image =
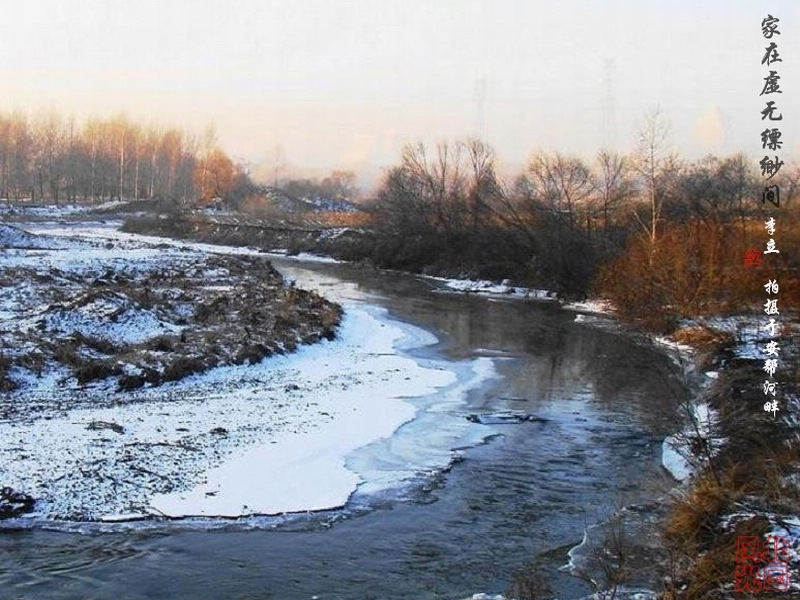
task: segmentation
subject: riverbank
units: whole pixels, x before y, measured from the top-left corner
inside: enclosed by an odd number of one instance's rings
[[[657,557],[665,580],[664,599],[733,598],[745,583],[737,570],[738,540],[747,535],[763,544],[779,539],[780,557],[772,557],[778,571],[794,574],[800,572],[800,407],[798,388],[800,369],[800,324],[788,313],[776,336],[764,328],[764,319],[753,313],[733,317],[687,320],[668,338],[654,338],[683,370],[686,382],[693,391],[692,400],[680,405],[681,428],[663,441],[663,465],[681,485],[661,501],[658,526],[648,530],[662,539]],[[628,535],[624,518],[608,522],[585,539],[572,566],[579,571],[600,550],[608,552],[608,546],[630,561],[634,543],[620,549],[620,535]],[[764,390],[763,347],[772,340],[781,348],[780,399],[777,412],[765,411],[765,403],[773,397]],[[772,592],[800,591],[800,582],[795,575],[770,582]],[[609,580],[608,565],[594,565],[593,575]],[[612,573],[619,575],[629,567],[614,559]],[[633,532],[639,527],[635,518]]]
[[[617,362],[610,362],[602,358],[600,353],[605,351],[598,347],[597,351],[593,355],[593,362],[601,363],[603,367],[597,367],[602,369],[610,370],[619,369],[623,363]],[[705,368],[701,367],[697,372],[699,377],[704,377],[708,382],[712,382],[714,378],[713,376],[706,377],[705,374],[706,372],[711,373],[717,373],[717,376],[719,376],[719,370],[716,371],[712,369],[710,363]],[[493,300],[498,300],[507,297],[511,298],[518,296],[515,294],[506,294],[501,292],[497,294],[497,290],[487,292]],[[597,318],[585,315],[577,315],[582,321],[587,322]],[[224,252],[233,252],[233,249],[228,249],[224,248],[216,247],[217,251]],[[644,369],[651,368],[645,365],[638,365],[637,368],[638,370]],[[181,242],[170,242],[171,245],[181,246]],[[617,334],[620,330],[620,327],[617,325],[612,325],[612,328],[616,328]],[[495,302],[483,302],[482,304],[490,305],[493,304],[500,304]],[[682,340],[686,342],[691,341],[691,336],[689,336]],[[676,358],[676,363],[679,363],[683,360],[684,364],[686,361],[683,359]],[[574,373],[570,373],[569,376],[571,379],[577,375]],[[168,240],[161,239],[159,243],[164,243]],[[154,238],[153,241],[158,243],[158,238]],[[676,432],[677,428],[673,427],[672,432]],[[668,345],[673,347],[673,341]],[[512,393],[509,395],[514,396],[519,395]],[[242,252],[249,252],[246,250],[239,250]],[[491,345],[487,343],[486,347],[491,347]],[[642,343],[645,343],[644,340],[646,338],[642,338]],[[563,461],[563,456],[558,458]],[[467,294],[466,297],[467,298],[472,294]],[[586,410],[582,406],[581,411]],[[192,247],[195,247],[195,244],[192,244]],[[472,588],[475,589],[482,589],[480,588]],[[751,348],[752,346],[752,339],[751,341]],[[124,238],[122,235],[119,237]],[[489,588],[482,588],[485,589],[491,589]],[[527,302],[522,304],[528,304]],[[513,452],[512,454],[509,456],[513,456]],[[512,304],[517,304],[516,302]],[[596,328],[596,323],[594,325]],[[697,340],[693,340],[696,342]],[[702,366],[702,360],[701,363]]]
[[[30,390],[47,385],[75,391],[97,382],[126,391],[176,380],[222,365],[258,362],[261,358],[294,350],[298,345],[333,338],[342,313],[335,304],[287,284],[266,259],[253,253],[236,255],[209,254],[123,239],[77,238],[70,231],[45,230],[46,235],[38,235],[0,223],[0,271],[4,292],[0,307],[0,342],[4,348],[0,365],[0,389],[7,392]],[[28,403],[3,403],[4,413],[28,410]]]
[[[490,358],[425,366],[405,354],[408,350],[434,343],[437,339],[420,329],[388,319],[384,311],[350,304],[336,334],[309,346],[298,337],[292,354],[276,353],[267,360],[253,359],[237,364],[215,365],[176,380],[148,381],[134,387],[124,385],[126,375],[137,374],[131,360],[120,367],[122,378],[104,377],[81,383],[64,366],[48,363],[48,373],[21,378],[15,365],[9,373],[25,383],[4,395],[0,435],[19,442],[2,447],[2,482],[37,499],[32,513],[4,522],[5,527],[33,526],[61,521],[117,521],[147,518],[232,517],[324,510],[343,507],[356,489],[365,494],[402,485],[419,473],[446,469],[454,458],[453,439],[470,440],[464,429],[477,428],[461,417],[435,421],[436,435],[421,434],[421,442],[382,456],[383,467],[359,451],[390,437],[407,421],[428,422],[424,414],[440,412],[493,374]],[[39,225],[30,227],[37,235],[13,229],[18,249],[3,256],[18,268],[43,268],[36,261],[81,274],[113,270],[118,278],[129,272],[141,278],[156,270],[165,281],[165,271],[185,274],[188,265],[209,264],[215,269],[208,279],[174,287],[194,291],[201,286],[227,297],[239,285],[229,267],[249,258],[271,269],[261,255],[245,249],[190,247],[182,243],[147,240],[104,227]],[[94,335],[101,336],[133,319],[110,318],[103,312],[92,321]],[[3,323],[8,332],[27,331],[9,311]],[[9,297],[8,311],[30,309],[17,295]],[[320,298],[290,285],[286,291],[306,297]],[[174,334],[189,337],[190,322]],[[149,339],[149,330],[138,329],[141,341]],[[397,469],[386,461],[388,455],[396,455]],[[272,306],[279,316],[289,308]],[[162,314],[155,302],[151,312]]]
[[[366,508],[358,501],[343,511],[324,512],[296,523],[300,533],[265,534],[271,522],[248,517],[230,522],[208,519],[190,524],[156,519],[146,523],[69,526],[70,531],[122,531],[101,536],[62,536],[55,541],[38,527],[6,540],[7,564],[16,564],[11,583],[35,579],[39,597],[58,587],[59,579],[33,567],[38,564],[60,569],[65,561],[50,549],[68,545],[88,563],[79,574],[104,596],[134,597],[138,590],[176,583],[199,598],[215,597],[196,581],[207,581],[212,572],[217,591],[236,596],[248,593],[248,582],[269,581],[269,589],[281,597],[359,597],[367,593],[380,597],[459,598],[482,590],[494,594],[504,591],[527,556],[580,541],[584,525],[604,519],[617,494],[634,495],[665,478],[658,470],[659,446],[664,433],[651,432],[653,403],[669,402],[661,377],[651,371],[662,359],[615,336],[572,324],[574,316],[549,303],[508,301],[497,295],[491,301],[468,294],[430,294],[430,286],[416,278],[334,264],[303,264],[278,258],[275,264],[300,287],[321,290],[338,302],[350,298],[366,304],[380,304],[403,321],[417,323],[441,337],[436,347],[416,345],[415,357],[430,369],[444,356],[448,370],[461,364],[467,377],[414,403],[418,417],[347,459],[350,471],[364,474],[359,465],[396,466],[384,475],[410,475],[416,464],[424,468],[400,495],[374,494]],[[536,415],[537,419],[497,425],[470,422],[469,415],[490,412]],[[136,557],[104,566],[91,562],[97,548],[131,547]],[[452,460],[452,447],[460,447],[465,458],[446,474],[414,460],[434,457]],[[566,575],[551,582],[561,597],[580,597],[581,584]],[[116,591],[108,569],[141,582],[134,590]],[[127,238],[108,229],[80,232],[97,240]],[[488,375],[493,364],[500,376],[487,387],[474,379]],[[186,250],[196,245],[162,239],[158,242]],[[470,447],[468,440],[492,436],[491,444]],[[218,252],[249,252],[216,246]],[[151,554],[162,568],[152,571]],[[253,536],[234,533],[259,528]],[[419,342],[434,342],[427,333]]]
[[[800,389],[800,322],[789,312],[775,336],[764,327],[766,321],[755,312],[726,318],[716,317],[683,321],[669,336],[642,335],[631,331],[630,335],[662,348],[682,372],[684,384],[692,391],[690,399],[678,406],[679,427],[663,441],[662,464],[681,485],[659,501],[657,522],[623,511],[591,532],[571,554],[570,570],[606,582],[605,589],[615,589],[618,598],[630,579],[636,579],[642,556],[649,556],[645,570],[657,563],[665,584],[661,597],[670,599],[733,598],[743,579],[737,577],[737,541],[742,536],[755,536],[762,545],[777,538],[784,547],[783,558],[773,559],[788,573],[800,573]],[[765,411],[765,403],[772,398],[764,388],[763,347],[772,340],[780,347],[780,399],[777,412]],[[634,541],[643,533],[661,539],[654,555]],[[581,321],[596,327],[619,329],[611,320],[577,315]],[[800,583],[795,576],[786,579],[784,589],[800,591]],[[610,557],[608,561],[597,560],[603,555]]]
[[[623,335],[639,344],[652,348],[660,343],[660,351],[666,351],[685,378],[676,378],[666,372],[662,375],[676,386],[685,385],[696,391],[700,389],[698,381],[687,382],[691,360],[687,353],[688,347],[664,339],[647,336],[633,331],[610,318],[611,308],[605,301],[588,301],[562,305],[578,313],[574,320],[595,327],[601,327],[618,335]],[[432,285],[436,291],[487,296],[487,300],[506,298],[551,303],[558,300],[555,295],[544,290],[533,290],[513,285],[509,280],[499,283],[417,275]],[[601,577],[598,572],[609,569],[608,562],[598,560],[599,552],[607,550],[605,546],[607,534],[606,523],[592,526],[593,535],[586,538],[580,545],[585,550],[562,558],[571,562],[570,569],[580,578],[598,581],[598,591],[611,584],[609,577]],[[202,220],[193,227],[182,228],[180,236],[204,242],[222,242],[238,244],[249,242],[265,252],[276,250],[270,245],[270,240],[258,235],[250,238],[249,233],[269,229],[244,228]],[[626,551],[645,551],[644,547],[632,541],[646,530],[648,539],[652,540],[658,529],[650,512],[663,519],[665,508],[654,505],[643,512],[638,512],[634,506],[626,523]],[[662,566],[666,558],[662,545],[646,549],[650,558],[636,574],[632,565],[625,565],[625,581],[654,586],[666,572],[666,568],[653,570],[654,559],[657,555]],[[146,218],[127,222],[124,230],[162,234],[175,231],[176,223]],[[515,596],[523,600],[537,596],[529,596],[531,574],[520,574],[514,589]],[[660,410],[676,410],[681,407],[674,406]],[[614,515],[611,522],[618,518]]]
[[[798,384],[800,380],[800,327],[791,314],[783,315],[783,325],[774,336],[764,328],[764,319],[754,314],[724,319],[710,319],[693,324],[690,335],[704,340],[705,355],[699,363],[711,380],[694,405],[700,409],[690,414],[683,433],[672,438],[687,463],[686,482],[671,508],[664,529],[664,535],[673,560],[674,571],[668,583],[670,597],[692,599],[714,595],[730,599],[745,582],[737,573],[737,541],[742,536],[754,536],[763,545],[770,539],[780,539],[785,551],[772,560],[793,575],[786,580],[784,590],[800,591],[800,583],[796,576],[800,569],[800,408]],[[763,348],[771,340],[780,346],[780,367],[775,376],[779,388],[777,412],[766,412],[764,404],[773,398],[764,388],[765,381]]]

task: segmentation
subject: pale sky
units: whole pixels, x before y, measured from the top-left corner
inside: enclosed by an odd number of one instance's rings
[[[292,167],[351,168],[365,172],[395,163],[404,142],[434,142],[483,135],[506,164],[523,163],[536,148],[591,156],[603,145],[629,150],[641,119],[658,106],[671,123],[675,146],[685,157],[743,151],[755,157],[762,153],[760,141],[763,78],[769,70],[760,64],[767,41],[761,36],[761,20],[768,12],[781,19],[776,40],[783,62],[776,65],[784,93],[772,96],[783,113],[784,160],[800,153],[800,1],[796,0],[492,0],[159,0],[0,0],[0,110],[21,110],[30,115],[49,110],[79,119],[123,113],[134,120],[179,126],[200,134],[207,124],[214,123],[221,143],[230,154],[253,162],[268,161],[278,148]]]

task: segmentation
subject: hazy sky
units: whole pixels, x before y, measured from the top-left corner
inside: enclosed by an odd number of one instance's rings
[[[256,162],[270,159],[278,145],[290,165],[323,168],[381,166],[394,163],[404,142],[445,140],[483,134],[506,163],[522,163],[537,147],[591,156],[601,145],[629,149],[642,116],[659,105],[672,124],[674,145],[686,156],[744,151],[755,156],[761,152],[761,88],[768,69],[759,65],[767,42],[760,33],[761,20],[768,12],[781,19],[781,35],[775,37],[784,62],[777,64],[784,94],[776,96],[785,116],[780,125],[786,142],[783,159],[800,150],[800,0],[715,0],[281,0],[159,0],[0,0],[0,110],[20,109],[30,115],[50,108],[68,117],[110,116],[121,112],[136,120],[182,126],[199,133],[207,123],[215,124],[222,146],[235,156]]]

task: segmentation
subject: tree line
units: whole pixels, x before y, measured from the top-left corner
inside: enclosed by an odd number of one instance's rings
[[[682,160],[668,145],[668,125],[659,113],[648,116],[634,148],[627,154],[600,151],[592,162],[554,152],[535,152],[519,175],[506,181],[497,175],[495,154],[488,145],[478,140],[440,144],[431,150],[422,144],[406,146],[398,164],[388,170],[372,203],[374,242],[362,251],[380,266],[493,279],[508,277],[558,291],[562,296],[581,297],[593,292],[611,297],[630,317],[646,319],[657,313],[672,320],[713,310],[728,310],[759,297],[764,270],[742,268],[744,249],[765,244],[763,218],[770,213],[760,200],[765,183],[756,161],[741,154],[724,157],[709,156],[693,161]],[[800,225],[796,203],[800,169],[788,166],[767,183],[781,186],[781,240],[787,251],[800,241]],[[799,292],[797,256],[786,251],[775,257],[788,288]]]
[[[94,118],[81,122],[52,113],[31,118],[20,112],[0,113],[0,198],[15,200],[46,200],[55,202],[98,201],[116,199],[158,198],[184,204],[196,200],[208,200],[230,194],[243,174],[226,153],[219,148],[213,128],[208,128],[202,136],[196,136],[174,127],[143,126],[122,116],[104,119]]]

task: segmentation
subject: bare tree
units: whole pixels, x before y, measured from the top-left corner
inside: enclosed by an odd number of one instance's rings
[[[57,114],[51,112],[41,117],[35,121],[33,129],[34,143],[34,162],[40,197],[49,196],[53,201],[58,202],[61,185],[63,159],[65,151],[65,144],[66,136],[64,126]]]
[[[321,195],[331,199],[348,200],[353,198],[357,194],[356,179],[356,174],[350,170],[333,170],[330,175],[324,178],[317,186]]]
[[[0,114],[0,199],[9,199],[9,193],[10,167],[12,155],[12,140],[11,136],[12,126],[11,119],[5,116]]]
[[[31,166],[34,153],[34,141],[26,117],[20,113],[16,112],[11,116],[10,139],[10,189],[9,194],[18,200],[29,195],[33,200],[33,178]]]
[[[197,160],[197,169],[196,176],[197,194],[200,199],[205,200],[210,200],[213,193],[211,190],[210,164],[212,156],[217,147],[217,136],[216,131],[213,125],[208,125],[205,129],[199,144],[199,152]]]
[[[591,172],[579,158],[558,154],[541,153],[534,156],[529,163],[527,173],[536,190],[537,200],[544,208],[552,213],[566,218],[567,223],[572,227],[581,225],[589,207],[589,203],[595,190],[595,182]]]
[[[459,236],[474,231],[498,210],[497,198],[503,193],[495,175],[493,150],[485,144],[475,139],[464,142],[438,144],[432,155],[422,143],[406,146],[403,150],[400,164],[389,172],[378,195],[377,209],[389,219],[383,223],[388,224],[394,217],[399,232],[404,227],[410,227],[419,232],[424,231],[452,236]]]
[[[477,139],[470,139],[463,144],[471,170],[471,177],[468,203],[471,216],[471,226],[474,231],[489,218],[494,211],[498,201],[502,195],[502,189],[498,181],[495,169],[495,154],[493,149],[487,144]]]
[[[128,123],[124,117],[120,116],[114,123],[114,132],[119,154],[119,169],[118,188],[117,196],[118,200],[122,200],[124,194],[125,180],[125,151],[126,139],[128,136]]]
[[[463,229],[464,221],[463,205],[465,184],[463,175],[462,148],[459,144],[440,143],[436,146],[436,155],[430,158],[424,144],[420,143],[416,145],[407,145],[403,150],[401,167],[411,180],[416,191],[430,215],[430,220],[435,230],[448,234],[456,233]]]
[[[630,167],[628,161],[619,154],[603,150],[596,157],[597,174],[596,179],[596,191],[603,219],[603,229],[606,234],[609,227],[609,218],[617,209],[631,197],[633,191],[630,176]]]
[[[678,171],[678,159],[676,154],[669,149],[670,125],[658,108],[646,116],[643,126],[639,130],[632,166],[639,178],[643,194],[649,208],[649,219],[643,217],[635,210],[634,215],[649,237],[651,250],[651,259],[656,247],[658,226],[671,179]]]

